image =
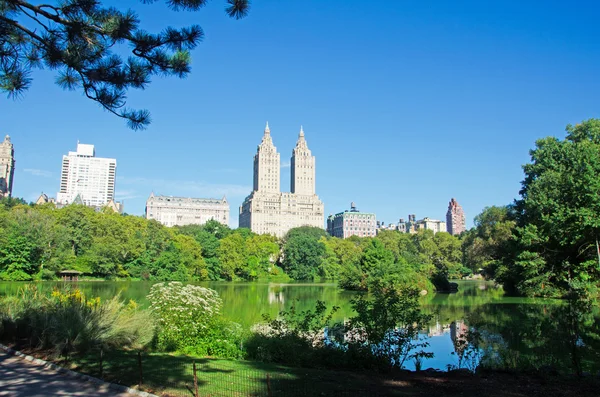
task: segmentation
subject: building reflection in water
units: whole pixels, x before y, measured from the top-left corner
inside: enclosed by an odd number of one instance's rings
[[[285,302],[284,294],[282,288],[279,286],[273,285],[269,285],[268,292],[268,298],[269,304],[282,304],[282,306]]]

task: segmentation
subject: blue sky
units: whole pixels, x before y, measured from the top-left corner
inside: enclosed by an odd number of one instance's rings
[[[207,37],[193,53],[192,73],[186,80],[156,77],[146,91],[130,91],[128,105],[151,110],[153,122],[146,131],[131,132],[123,121],[107,113],[77,92],[65,92],[53,84],[54,76],[50,71],[35,72],[33,87],[18,101],[0,97],[0,134],[11,134],[17,156],[13,195],[34,201],[41,192],[57,195],[62,155],[75,148],[77,142],[96,144],[96,155],[118,159],[117,199],[124,200],[126,213],[142,215],[149,193],[198,197],[219,197],[226,193],[231,206],[231,226],[237,226],[238,207],[252,187],[252,160],[267,120],[283,162],[281,187],[289,190],[289,159],[301,124],[317,163],[317,192],[325,204],[326,214],[342,211],[354,200],[360,210],[375,212],[379,221],[394,222],[410,213],[443,220],[450,197],[455,197],[466,211],[468,224],[485,206],[509,204],[518,194],[524,164],[536,139],[550,135],[563,137],[565,125],[600,115],[600,25],[596,22],[600,7],[592,2],[553,2],[521,1],[391,1],[254,0],[250,16],[238,22],[223,14],[224,1],[214,0],[199,13],[170,12],[163,4],[144,5],[135,0],[106,2],[137,10],[145,28],[154,32],[168,25],[179,27],[200,23]]]

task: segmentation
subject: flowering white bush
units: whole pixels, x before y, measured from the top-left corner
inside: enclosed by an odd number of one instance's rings
[[[212,321],[218,316],[222,302],[215,290],[193,285],[184,285],[179,282],[170,282],[168,283],[160,283],[153,285],[147,297],[151,303],[150,309],[160,328],[158,342],[162,347],[174,349],[194,345],[210,326]]]

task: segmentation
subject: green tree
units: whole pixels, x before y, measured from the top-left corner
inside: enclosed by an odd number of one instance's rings
[[[446,232],[437,232],[434,237],[434,241],[437,246],[439,254],[434,260],[434,263],[439,273],[443,273],[450,278],[462,278],[462,258],[461,243],[458,237],[452,235]]]
[[[394,259],[396,262],[401,255],[401,247],[400,245],[403,234],[397,231],[389,230],[382,230],[377,233],[376,239],[383,243],[386,249],[394,255]]]
[[[27,203],[24,199],[20,198],[16,198],[8,196],[9,197],[4,197],[0,198],[0,207],[9,210],[14,207],[18,205],[27,205]]]
[[[206,264],[202,255],[202,248],[198,242],[193,238],[189,236],[179,234],[175,234],[173,238],[173,243],[174,247],[179,253],[179,258],[180,262],[187,270],[189,277],[195,280],[208,280],[208,272]]]
[[[222,235],[221,233],[217,233],[206,230],[205,225],[187,225],[177,229],[180,233],[191,236],[199,243],[202,248],[202,255],[207,266],[208,276],[210,280],[216,280],[220,279],[220,271],[221,267],[219,259],[218,250],[220,245],[220,241],[217,235]]]
[[[243,278],[249,280],[255,280],[261,276],[270,274],[273,270],[274,264],[278,261],[280,249],[276,237],[269,235],[253,235],[245,240],[247,248],[248,260],[247,267],[241,276]]]
[[[232,233],[221,240],[218,250],[218,253],[220,265],[220,276],[227,280],[231,280],[235,279],[237,274],[247,266],[248,259],[248,255],[244,238],[240,233]]]
[[[600,119],[590,119],[574,126],[568,125],[565,140],[549,137],[537,141],[535,149],[531,150],[531,163],[524,165],[525,178],[522,183],[521,197],[515,204],[517,229],[516,233],[517,245],[515,258],[497,270],[497,276],[508,290],[527,295],[562,296],[575,288],[595,289],[600,278],[600,272],[596,249],[596,241],[600,236],[600,163]]]
[[[463,264],[475,272],[483,270],[488,277],[493,278],[495,277],[496,270],[510,254],[512,239],[516,224],[508,206],[501,207],[495,206],[483,208],[485,209],[474,218],[475,227],[464,234],[462,241],[463,259]]]
[[[0,218],[0,277],[13,280],[29,280],[41,271],[45,262],[51,257],[55,238],[53,225],[54,221],[52,217],[47,214],[37,211],[31,207],[23,205],[13,206],[8,212],[3,212]]]
[[[137,14],[132,10],[121,11],[114,7],[103,6],[99,0],[76,0],[54,1],[38,4],[22,0],[0,0],[0,90],[16,98],[31,86],[31,69],[45,67],[58,71],[56,82],[62,89],[81,90],[86,97],[96,102],[106,110],[127,120],[131,129],[144,128],[151,120],[147,110],[136,111],[126,107],[126,94],[129,88],[145,89],[154,75],[166,75],[184,78],[190,71],[190,51],[202,40],[204,33],[198,24],[180,30],[168,26],[160,33],[153,34],[142,29]],[[169,0],[165,3],[173,10],[197,11],[205,5],[208,0]],[[249,0],[227,0],[226,14],[237,19],[244,17],[249,9]],[[131,49],[126,59],[121,55],[123,46]],[[147,4],[156,0],[142,0]]]
[[[325,246],[320,240],[326,233],[321,229],[310,227],[302,227],[289,230],[283,248],[283,260],[282,265],[287,274],[294,279],[299,280],[310,280],[317,276],[320,267],[325,253]]]
[[[382,277],[390,272],[392,266],[395,262],[393,252],[387,249],[381,241],[375,238],[362,239],[366,242],[361,256],[358,262],[350,262],[340,270],[340,287],[353,290],[367,290],[371,282]]]
[[[322,237],[328,237],[327,233],[324,229],[316,227],[310,226],[301,226],[303,227],[298,227],[290,229],[284,237],[283,240],[285,242],[299,235],[308,236],[316,240],[320,239]]]

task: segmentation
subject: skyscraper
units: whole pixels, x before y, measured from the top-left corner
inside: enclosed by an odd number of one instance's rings
[[[6,134],[4,141],[0,145],[0,198],[5,197],[12,197],[13,180],[15,159],[14,158],[14,148],[9,136]]]
[[[292,153],[291,164],[291,193],[302,195],[307,195],[311,196],[315,194],[315,157],[313,156],[308,148],[305,138],[303,128],[301,127],[297,143]]]
[[[463,209],[453,197],[449,203],[448,210],[446,216],[446,224],[448,233],[454,235],[458,235],[465,231],[466,231],[466,227],[465,216]]]
[[[63,155],[60,188],[60,190],[57,195],[57,201],[59,205],[65,205],[70,204],[76,201],[92,207],[101,207],[114,202],[115,194],[116,164],[116,160],[111,158],[104,158],[96,157],[94,145],[77,143],[77,151]]]
[[[292,228],[302,226],[324,227],[324,206],[315,193],[315,159],[307,145],[302,127],[296,145],[292,152],[291,167],[290,193],[280,191],[280,156],[272,140],[269,127],[267,123],[262,140],[254,157],[254,175],[253,192],[248,196],[240,207],[239,226],[249,228],[255,233],[264,234],[272,234],[278,237],[282,237]]]

